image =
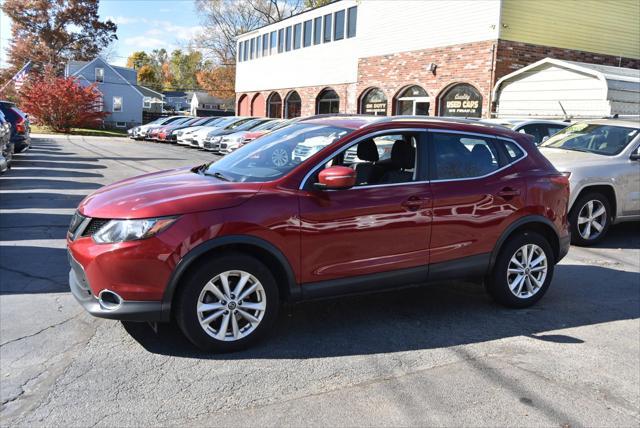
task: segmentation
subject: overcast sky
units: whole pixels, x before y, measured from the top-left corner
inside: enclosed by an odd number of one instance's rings
[[[117,34],[118,38],[115,44],[111,62],[117,65],[124,65],[128,56],[134,51],[139,50],[149,51],[153,49],[162,48],[169,50],[186,46],[192,35],[200,30],[199,21],[194,10],[193,0],[102,0],[99,9],[101,19],[111,18],[118,26]],[[0,67],[6,67],[6,49],[11,38],[10,21],[5,15],[0,12],[0,48],[2,52],[0,58]]]

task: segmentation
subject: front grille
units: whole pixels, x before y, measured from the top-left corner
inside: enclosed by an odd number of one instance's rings
[[[109,222],[111,220],[105,219],[101,219],[93,218],[95,219],[91,219],[89,223],[82,233],[82,237],[92,236],[99,230]]]
[[[359,158],[357,156],[357,151],[352,149],[346,151],[345,156],[344,162],[347,163],[353,163],[359,160]]]
[[[294,157],[304,158],[310,151],[311,149],[310,147],[298,145],[295,149],[293,153]]]

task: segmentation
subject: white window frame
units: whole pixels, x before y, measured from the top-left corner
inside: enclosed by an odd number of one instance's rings
[[[127,123],[123,121],[116,121],[115,123],[115,127],[120,128],[125,128],[127,127]]]
[[[143,97],[143,108],[151,108],[151,97]]]
[[[104,68],[98,67],[94,69],[94,78],[95,82],[100,83],[104,83]],[[98,80],[98,73],[99,69],[101,71],[102,77],[101,75],[101,80]]]
[[[123,101],[123,97],[121,96],[113,96],[112,103],[112,112],[123,112],[124,103]],[[118,110],[115,109],[116,101],[119,97],[120,101],[120,109]]]

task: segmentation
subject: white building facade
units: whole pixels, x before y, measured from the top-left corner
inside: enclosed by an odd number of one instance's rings
[[[242,115],[292,117],[326,113],[418,114],[479,117],[488,116],[492,105],[492,88],[497,79],[519,68],[548,56],[591,62],[619,63],[623,58],[571,49],[542,46],[504,39],[509,24],[500,19],[505,10],[512,14],[522,4],[512,0],[442,0],[438,1],[372,0],[340,0],[241,35],[238,39],[236,69],[236,111]],[[624,58],[627,66],[638,66],[637,58]]]

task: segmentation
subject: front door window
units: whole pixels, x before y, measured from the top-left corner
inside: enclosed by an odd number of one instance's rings
[[[420,86],[415,85],[409,87],[400,93],[396,101],[396,115],[428,115],[429,109],[429,97],[426,91]]]

